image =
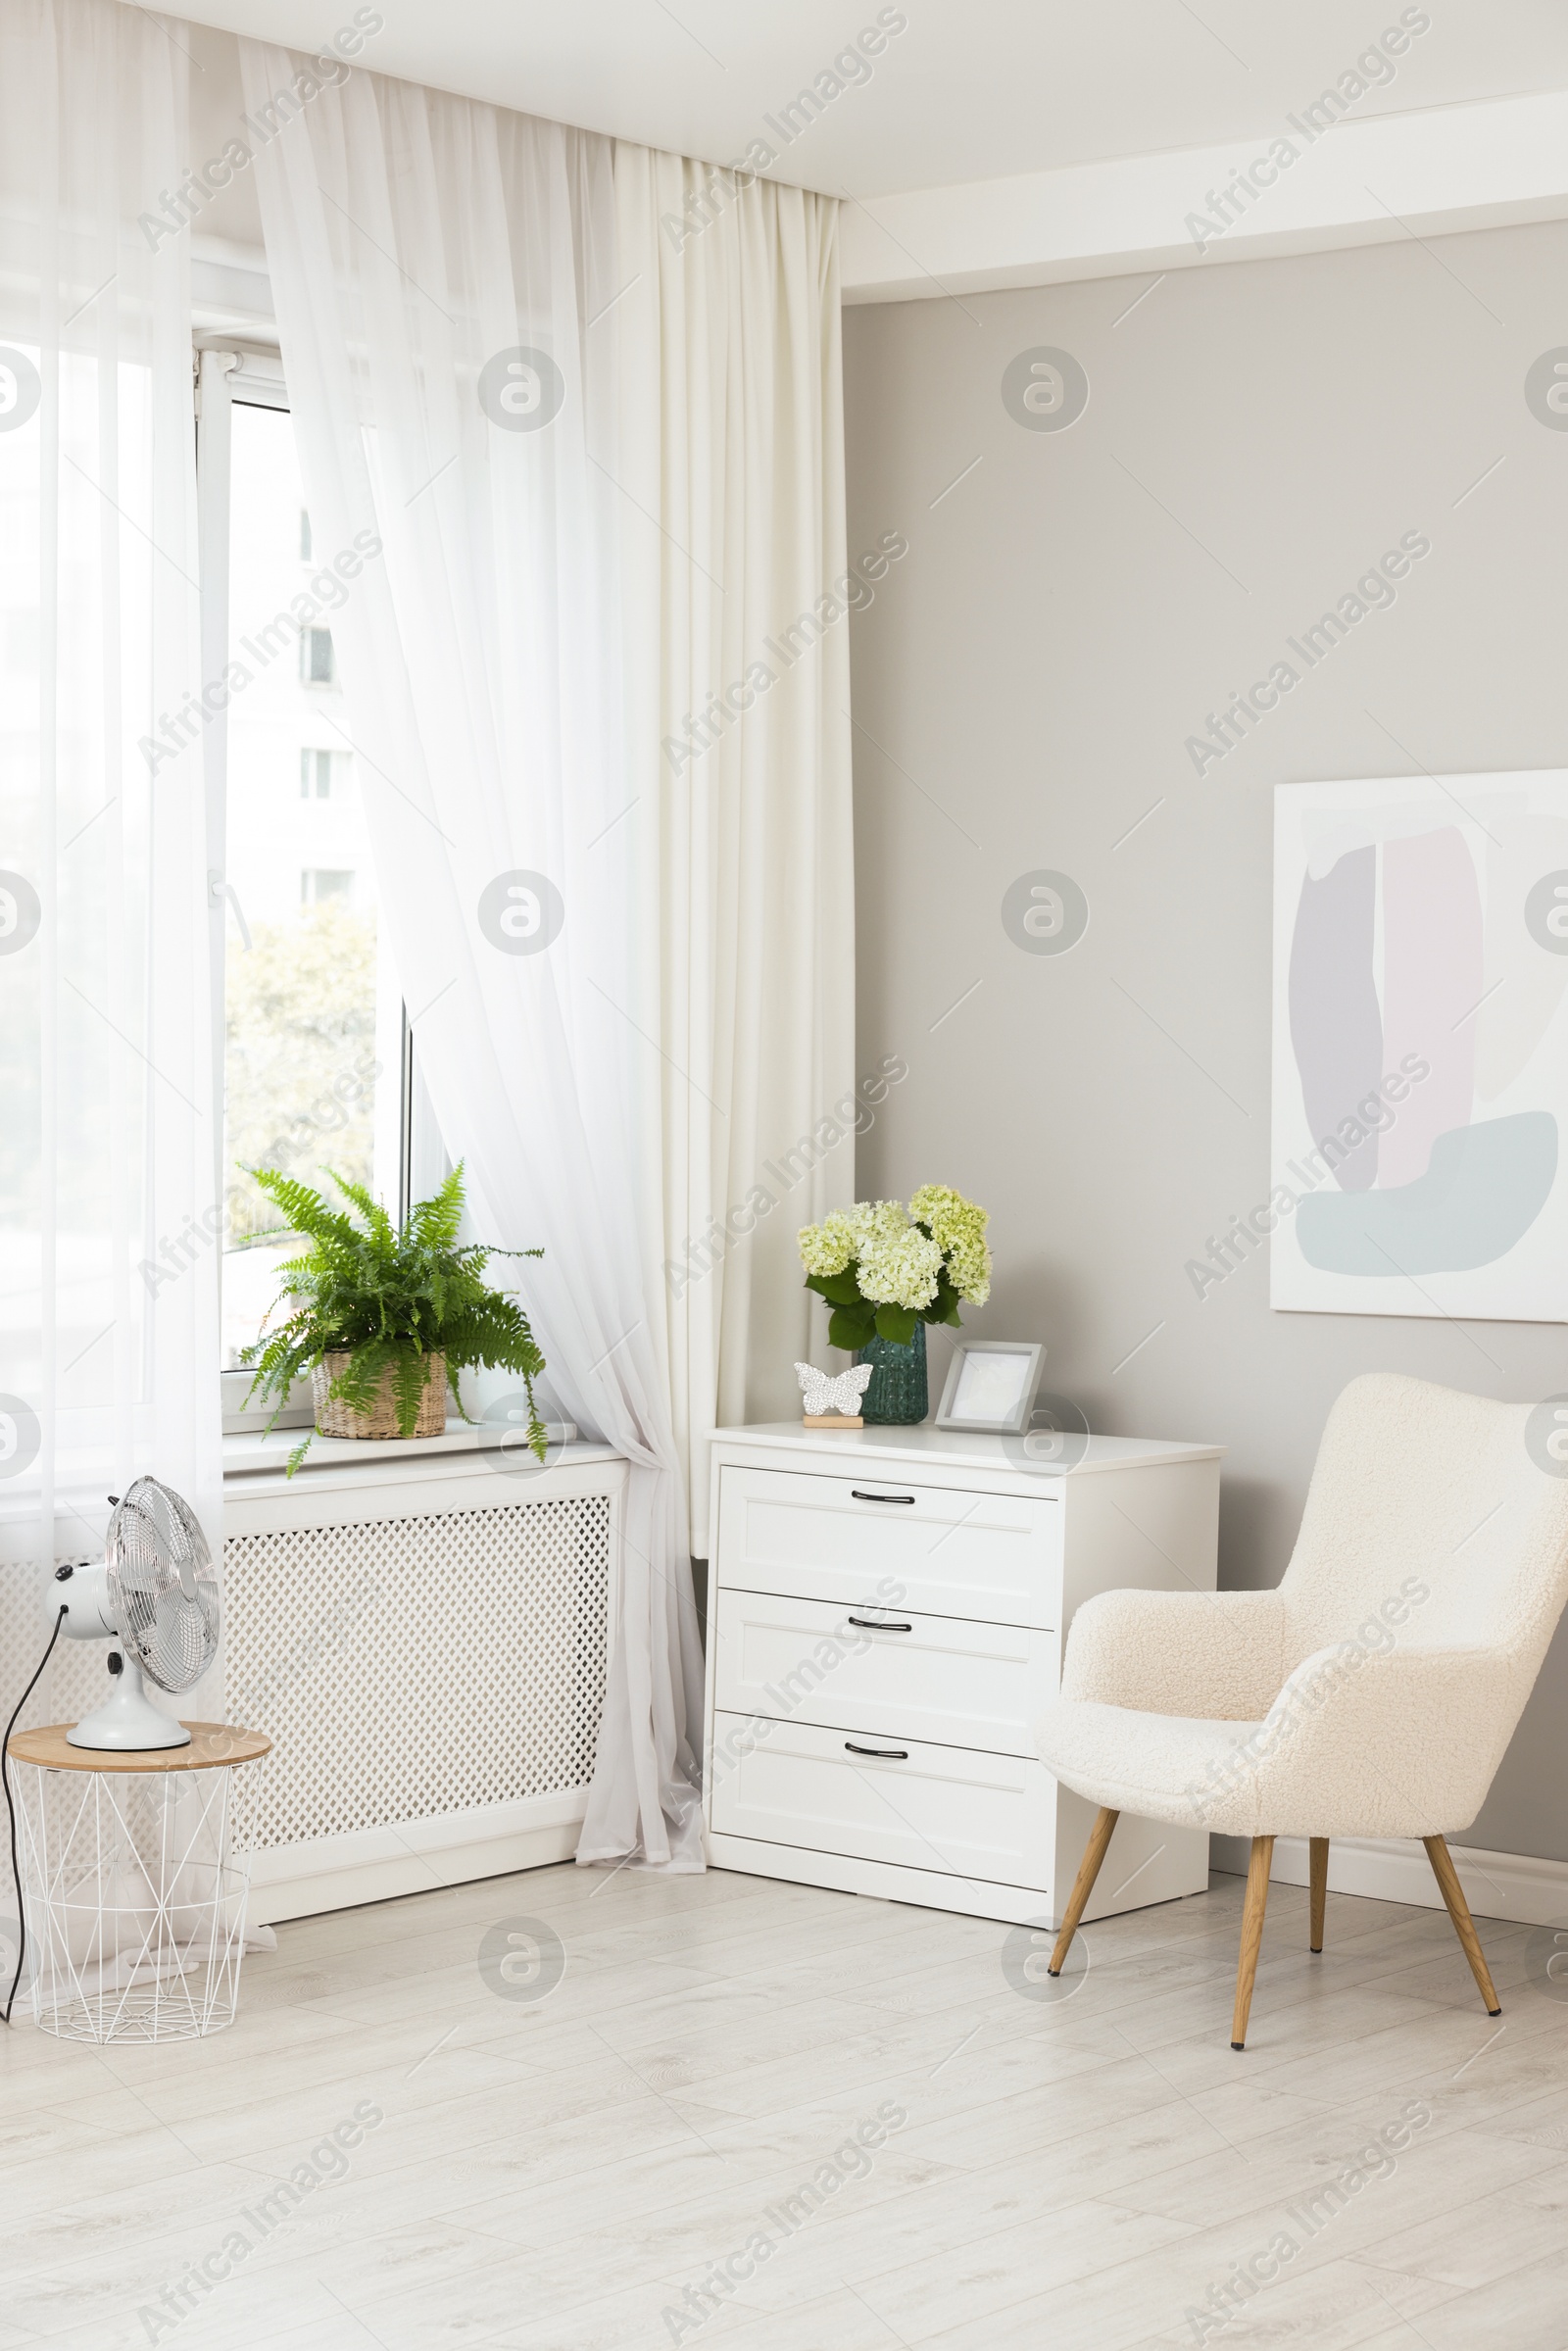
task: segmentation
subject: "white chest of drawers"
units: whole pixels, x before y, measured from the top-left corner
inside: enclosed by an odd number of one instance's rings
[[[792,1422],[718,1432],[711,1452],[713,1551],[709,1582],[705,1821],[713,1865],[1020,1923],[1058,1922],[1093,1818],[1093,1807],[1054,1781],[1037,1759],[1029,1726],[1057,1686],[1063,1645],[1075,1607],[1102,1589],[1214,1590],[1220,1447],[1096,1437],[1070,1471],[1042,1471],[1002,1439],[918,1428],[809,1432]],[[1207,1885],[1207,1835],[1125,1818],[1118,1828],[1118,1871],[1104,1872],[1089,1919],[1200,1890]]]

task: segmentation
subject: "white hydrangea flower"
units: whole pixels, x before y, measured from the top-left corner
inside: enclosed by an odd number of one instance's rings
[[[906,1221],[900,1231],[884,1224],[861,1246],[858,1278],[862,1296],[880,1304],[889,1304],[917,1311],[935,1300],[944,1254],[936,1242]]]
[[[851,1214],[836,1211],[829,1214],[819,1225],[803,1228],[798,1235],[799,1252],[807,1273],[818,1277],[829,1277],[845,1272],[858,1252],[858,1235]]]

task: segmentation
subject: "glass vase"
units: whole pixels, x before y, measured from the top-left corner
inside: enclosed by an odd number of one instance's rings
[[[856,1359],[874,1367],[863,1397],[860,1414],[867,1425],[912,1425],[925,1421],[929,1406],[927,1380],[925,1323],[916,1322],[911,1345],[900,1346],[874,1335]]]

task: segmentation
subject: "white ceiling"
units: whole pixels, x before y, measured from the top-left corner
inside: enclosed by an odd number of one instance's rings
[[[889,40],[868,80],[848,88],[788,147],[764,125],[879,14],[879,0],[794,0],[769,6],[700,0],[376,0],[385,27],[367,43],[359,62],[381,72],[722,164],[760,136],[781,152],[770,175],[827,191],[870,197],[1268,135],[1353,64],[1385,25],[1399,23],[1400,0],[900,0],[907,27]],[[1431,27],[1411,42],[1395,75],[1356,106],[1358,119],[1568,87],[1568,11],[1559,0],[1425,0]],[[354,15],[352,0],[204,0],[193,21],[310,49]]]

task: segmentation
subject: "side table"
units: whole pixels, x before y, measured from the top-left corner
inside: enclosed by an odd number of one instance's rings
[[[27,1944],[24,1978],[36,2025],[62,2038],[101,2043],[191,2038],[221,2030],[234,2020],[243,1943],[250,1862],[241,1817],[247,1788],[235,1772],[270,1751],[266,1735],[232,1726],[191,1722],[188,1746],[145,1752],[92,1750],[71,1746],[65,1724],[17,1733],[9,1742]]]

